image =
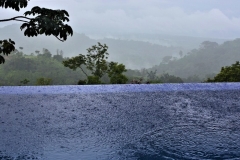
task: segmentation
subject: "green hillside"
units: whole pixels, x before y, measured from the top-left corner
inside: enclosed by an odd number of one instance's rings
[[[127,41],[115,40],[119,42],[116,42],[109,39],[105,39],[106,44],[113,46],[123,54],[116,59],[121,60],[121,57],[127,57],[130,63],[133,61],[137,61],[139,57],[145,59],[143,53],[150,49],[157,54],[146,56],[155,60],[159,65],[152,64],[152,68],[148,68],[141,67],[141,70],[133,70],[126,67],[128,71],[124,74],[129,78],[128,84],[133,80],[145,82],[150,81],[153,83],[183,82],[203,82],[208,78],[212,78],[219,73],[222,67],[231,65],[240,60],[240,56],[239,52],[240,48],[240,38],[232,41],[227,41],[220,45],[215,42],[205,41],[201,43],[199,48],[192,50],[180,58],[168,57],[163,60],[157,56],[158,46],[156,45],[149,45],[148,43],[137,41]],[[80,79],[86,79],[86,77],[80,70],[74,71],[64,66],[61,62],[65,59],[63,56],[64,54],[61,50],[55,51],[59,53],[52,53],[47,49],[44,48],[29,55],[20,47],[19,51],[16,50],[15,52],[6,57],[6,62],[0,66],[0,85],[24,85],[23,82],[27,82],[27,85],[36,85],[38,80],[42,78],[51,79],[51,85],[76,85]],[[128,46],[129,52],[142,53],[138,55],[128,54],[126,48],[121,48],[121,46]],[[109,79],[103,76],[102,83],[109,83]],[[110,57],[114,55],[114,51],[109,49]],[[137,46],[140,45],[147,50],[142,50]],[[169,48],[165,46],[166,52]],[[48,54],[43,55],[44,52],[48,52]],[[137,63],[144,63],[140,61]],[[122,61],[115,61],[120,63]]]
[[[220,72],[221,68],[221,67],[230,65],[240,60],[240,39],[237,39],[232,41],[228,41],[220,45],[219,45],[215,42],[211,42],[207,41],[203,42],[198,49],[195,49],[188,53],[188,54],[181,58],[176,60],[172,60],[167,63],[163,63],[163,62],[158,65],[151,68],[149,69],[152,70],[157,70],[157,74],[159,75],[164,73],[168,73],[182,78],[185,79],[192,77],[198,77],[199,80],[203,80],[216,74]]]
[[[182,47],[176,46],[166,46],[157,44],[153,44],[148,42],[128,40],[114,39],[92,39],[85,35],[74,32],[73,37],[68,37],[67,41],[63,43],[58,40],[53,36],[46,36],[42,35],[35,37],[31,37],[31,38],[24,36],[23,32],[20,31],[20,25],[9,25],[0,29],[0,39],[8,39],[10,38],[16,42],[16,48],[23,47],[23,52],[29,55],[37,50],[42,50],[42,48],[47,48],[52,54],[56,54],[56,50],[62,50],[64,54],[62,56],[67,57],[77,56],[78,54],[82,54],[86,53],[86,49],[95,44],[99,42],[103,44],[106,43],[109,48],[109,52],[111,55],[109,58],[110,61],[116,61],[125,64],[127,68],[140,69],[146,67],[150,67],[154,64],[158,64],[159,62],[164,56],[177,54],[181,50],[185,52],[189,50]]]
[[[22,52],[16,52],[18,53],[13,53],[11,54],[7,57],[5,57],[6,61],[5,63],[0,65],[0,85],[14,85],[12,86],[20,85],[24,85],[20,82],[25,80],[26,78],[29,82],[25,85],[37,85],[37,80],[41,78],[50,79],[51,79],[51,84],[54,85],[64,85],[62,84],[70,85],[77,84],[78,80],[82,77],[84,77],[84,75],[79,71],[80,72],[76,71],[75,72],[70,69],[63,66],[61,60],[58,59],[53,57],[41,56],[41,54],[37,55],[33,55],[31,56],[25,55],[24,56]]]

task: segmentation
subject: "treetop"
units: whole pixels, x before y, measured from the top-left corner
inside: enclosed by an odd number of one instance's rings
[[[28,5],[28,1],[30,0],[0,0],[0,7],[5,8],[11,8],[17,11],[21,10],[20,9],[20,8],[24,8]]]

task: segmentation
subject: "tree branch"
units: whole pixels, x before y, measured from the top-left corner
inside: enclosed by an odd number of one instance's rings
[[[29,22],[28,21],[22,20],[17,19],[20,18],[31,20],[32,19],[24,16],[16,16],[18,17],[14,17],[9,19],[4,19],[0,20],[0,22],[12,21],[13,20],[25,22]]]
[[[56,36],[55,36],[57,39],[63,42],[65,41],[60,39]]]
[[[20,20],[15,19],[15,21],[19,21],[28,23],[28,21]],[[1,23],[1,19],[0,21]]]
[[[81,66],[79,66],[79,67],[86,76],[87,78],[88,76],[84,70],[83,70]]]

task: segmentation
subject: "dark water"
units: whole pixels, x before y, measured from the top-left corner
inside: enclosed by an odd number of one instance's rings
[[[230,159],[235,160],[240,159],[240,83],[224,83],[222,84],[176,84],[154,85],[120,85],[98,86],[63,86],[41,87],[0,87],[0,160],[15,160],[26,159],[57,160],[114,159],[140,160],[183,159]]]

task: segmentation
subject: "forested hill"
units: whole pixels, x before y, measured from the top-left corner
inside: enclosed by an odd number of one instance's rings
[[[73,36],[68,38],[68,40],[64,42],[61,42],[52,36],[45,36],[31,37],[31,38],[24,36],[24,32],[20,30],[20,25],[15,24],[0,28],[0,39],[6,39],[10,38],[16,42],[16,48],[23,47],[23,52],[29,55],[37,50],[40,51],[44,48],[48,49],[52,54],[56,54],[57,49],[63,51],[63,57],[70,57],[75,56],[79,54],[85,54],[87,48],[97,44],[97,42],[105,43],[109,47],[108,51],[110,55],[109,58],[110,61],[116,61],[125,64],[126,68],[135,69],[148,68],[154,65],[158,65],[161,61],[163,57],[168,56],[177,56],[181,49],[184,55],[190,50],[194,48],[199,45],[202,41],[208,40],[217,42],[221,44],[226,40],[221,39],[217,39],[190,37],[179,36],[159,35],[143,35],[133,36],[136,38],[131,38],[131,35],[126,35],[118,36],[122,39],[104,38],[106,39],[92,39],[85,35],[74,32]],[[153,43],[156,41],[157,43]]]
[[[75,56],[79,54],[86,54],[86,49],[92,46],[97,44],[97,42],[105,43],[109,47],[108,51],[110,55],[109,58],[110,61],[116,61],[125,64],[127,68],[133,68],[133,69],[146,67],[150,67],[155,64],[159,64],[159,63],[164,56],[169,55],[177,54],[181,49],[183,52],[187,52],[184,48],[178,47],[169,47],[161,45],[152,44],[148,42],[128,40],[112,39],[102,39],[98,40],[92,39],[83,34],[74,33],[72,37],[69,37],[66,42],[61,42],[52,36],[45,36],[31,37],[31,38],[24,36],[24,32],[20,30],[20,25],[10,25],[0,29],[0,39],[8,39],[10,38],[16,42],[16,48],[23,47],[22,51],[26,54],[30,55],[31,53],[35,53],[36,50],[40,51],[44,48],[48,49],[52,54],[55,54],[57,50],[62,50],[64,54],[62,55],[65,57],[70,57]]]
[[[231,41],[227,41],[219,46],[216,42],[211,42],[207,41],[202,43],[198,49],[195,49],[188,53],[188,54],[177,60],[172,60],[167,63],[160,63],[160,65],[152,67],[151,70],[157,70],[157,74],[168,73],[182,78],[195,77],[193,76],[198,77],[201,79],[206,79],[206,77],[211,77],[211,75],[219,73],[221,69],[221,67],[226,66],[228,66],[236,62],[236,61],[240,61],[240,39],[238,39]]]

